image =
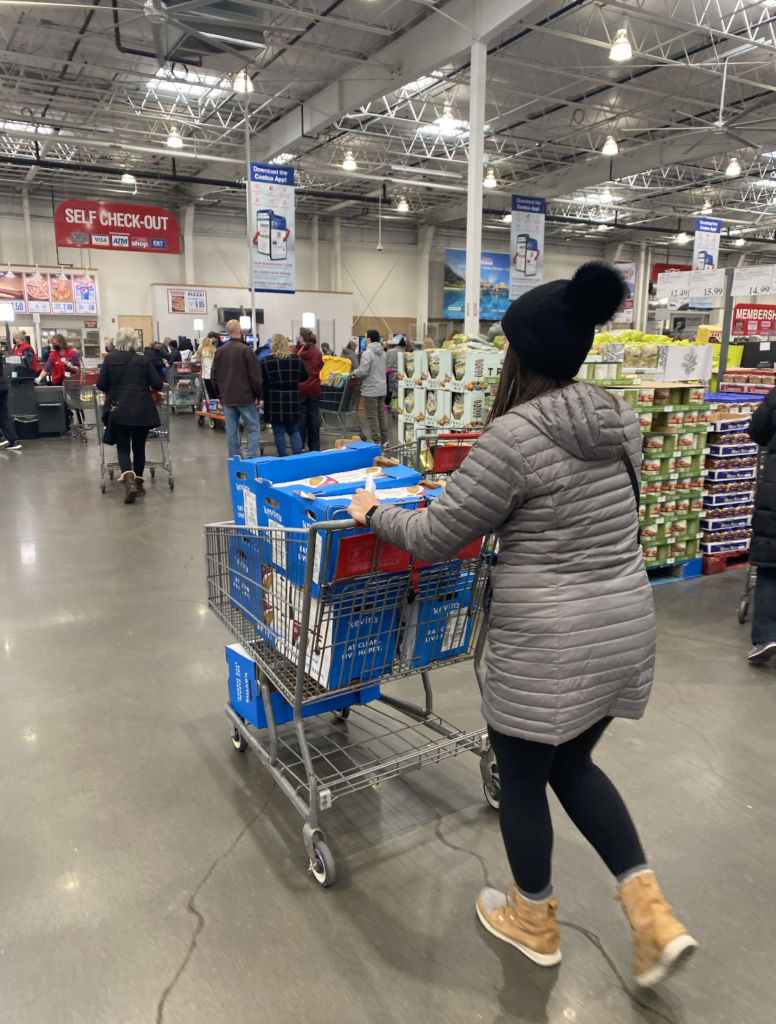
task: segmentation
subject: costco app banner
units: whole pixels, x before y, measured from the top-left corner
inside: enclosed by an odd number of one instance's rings
[[[169,210],[160,207],[76,199],[70,199],[60,204],[55,211],[54,221],[57,246],[66,247],[180,254],[180,234],[177,220]]]
[[[529,290],[543,283],[544,237],[546,201],[535,197],[512,195],[511,244],[510,285],[509,299],[514,300]]]
[[[251,164],[249,178],[251,213],[249,228],[252,245],[252,265],[253,287],[255,291],[282,292],[295,293],[295,203],[294,168],[274,165]]]

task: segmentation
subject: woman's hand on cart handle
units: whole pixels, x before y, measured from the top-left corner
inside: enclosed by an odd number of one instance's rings
[[[376,508],[380,503],[374,495],[370,494],[364,489],[357,489],[353,500],[348,508],[348,514],[359,523],[363,525],[368,525],[366,521],[366,515],[372,508]]]

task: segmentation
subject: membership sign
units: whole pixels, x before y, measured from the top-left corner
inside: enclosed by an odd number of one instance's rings
[[[538,198],[512,195],[512,208],[510,258],[510,300],[514,300],[543,282],[543,259],[546,201]]]
[[[251,220],[249,227],[251,242],[253,287],[255,291],[295,293],[295,203],[294,168],[251,163],[249,177]]]

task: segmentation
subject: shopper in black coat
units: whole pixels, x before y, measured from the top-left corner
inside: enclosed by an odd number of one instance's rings
[[[121,328],[115,339],[115,349],[103,360],[97,385],[98,389],[106,393],[102,418],[106,426],[112,412],[112,426],[115,431],[118,460],[125,489],[125,503],[133,503],[137,497],[144,495],[145,446],[149,430],[160,425],[159,413],[150,389],[162,391],[163,380],[154,363],[141,354],[142,342],[132,328]],[[130,459],[130,445],[133,453]]]
[[[750,546],[750,562],[757,567],[757,576],[752,634],[753,647],[748,656],[752,663],[765,663],[776,654],[776,387],[764,399],[753,414],[749,428],[750,437],[756,444],[768,449],[755,498],[755,509],[752,521],[752,538]]]
[[[7,404],[9,387],[5,376],[3,356],[0,351],[0,449],[21,450],[21,445],[8,412]]]
[[[145,348],[144,353],[147,360],[153,364],[159,376],[163,378],[166,370],[169,365],[164,356],[161,343],[156,342]]]
[[[287,453],[285,435],[288,431],[293,455],[300,454],[303,448],[299,427],[300,405],[299,384],[308,379],[308,374],[302,359],[292,351],[289,340],[281,334],[274,334],[270,342],[271,352],[261,363],[265,417],[272,427],[278,456],[284,457]]]

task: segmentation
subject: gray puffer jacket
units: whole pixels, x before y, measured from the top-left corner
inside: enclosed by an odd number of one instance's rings
[[[373,342],[368,345],[361,358],[360,366],[352,371],[354,375],[362,378],[361,393],[364,397],[371,397],[384,396],[387,390],[386,375],[386,354],[380,342]]]
[[[590,384],[579,382],[510,410],[486,430],[440,496],[422,514],[387,505],[375,511],[371,523],[376,535],[427,560],[442,560],[491,529],[499,536],[499,558],[492,577],[493,588],[483,712],[487,723],[500,733],[555,745],[574,738],[605,716],[641,718],[653,680],[656,634],[652,595],[637,539],[638,525],[633,489],[620,456],[623,446],[640,472],[642,437],[636,417],[626,405]]]

